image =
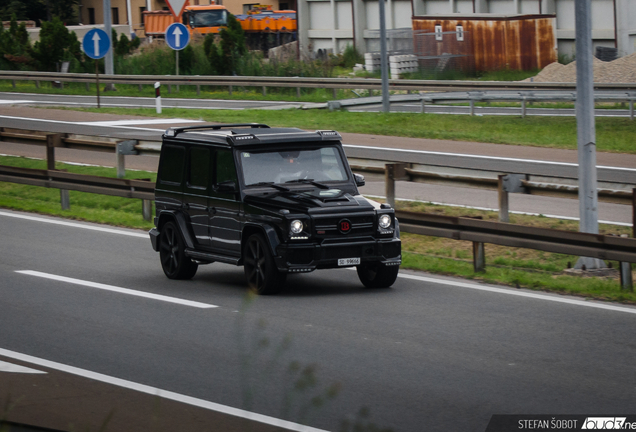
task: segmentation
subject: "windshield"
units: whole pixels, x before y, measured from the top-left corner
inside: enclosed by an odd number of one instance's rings
[[[190,12],[190,27],[208,27],[223,26],[227,25],[227,14],[226,10],[212,10],[208,11],[194,11]]]
[[[243,170],[244,181],[247,186],[260,183],[283,183],[301,180],[311,180],[317,182],[346,181],[348,178],[344,163],[336,147],[325,147],[317,149],[308,149],[285,151],[263,152],[241,152],[240,157]]]

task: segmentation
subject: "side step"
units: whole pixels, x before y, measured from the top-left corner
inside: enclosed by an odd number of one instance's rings
[[[211,262],[221,262],[235,265],[239,265],[240,258],[231,257],[205,252],[199,251],[192,249],[188,248],[184,250],[186,256],[196,260]]]

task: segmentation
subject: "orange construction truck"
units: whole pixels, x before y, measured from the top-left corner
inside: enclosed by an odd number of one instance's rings
[[[204,35],[210,33],[214,34],[219,33],[221,29],[227,26],[228,12],[225,6],[212,4],[204,6],[186,6],[182,16],[182,23],[188,28],[191,35],[196,33]],[[143,12],[144,18],[144,27],[146,36],[164,37],[167,27],[178,20],[174,17],[170,11],[164,10],[158,11],[147,11]]]

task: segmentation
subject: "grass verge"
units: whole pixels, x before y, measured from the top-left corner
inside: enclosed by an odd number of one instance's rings
[[[408,113],[367,113],[342,111],[332,112],[325,110],[200,110],[164,108],[162,114],[156,114],[155,109],[93,108],[71,108],[74,110],[125,115],[140,115],[154,117],[175,117],[223,123],[243,123],[247,121],[267,124],[271,126],[288,127],[292,126],[308,129],[334,129],[342,132],[407,137],[479,142],[500,144],[532,146],[548,148],[577,149],[576,117],[560,117],[466,116]],[[636,154],[634,139],[636,135],[636,122],[625,118],[611,118],[604,117],[596,119],[597,151]]]
[[[564,274],[563,270],[576,262],[577,257],[531,250],[490,245],[486,245],[486,272],[474,274],[472,264],[472,243],[468,242],[403,233],[403,268],[427,271],[431,273],[458,276],[497,284],[578,295],[591,298],[636,304],[636,294],[622,291],[616,276],[604,277],[581,277]],[[138,229],[150,229],[153,225],[142,218],[140,200],[115,197],[70,191],[71,209],[65,211],[61,210],[59,190],[0,182],[0,207]],[[398,202],[398,208],[408,210],[459,216],[480,216],[487,220],[497,220],[497,213],[493,212],[435,205],[426,203]],[[577,222],[522,215],[511,215],[511,223],[576,231],[578,227]],[[116,177],[116,169],[73,165],[58,163],[55,167],[77,173]],[[46,161],[14,157],[0,156],[0,164],[30,168],[45,169]],[[605,234],[629,234],[629,228],[601,224],[600,231]],[[126,178],[157,178],[155,173],[128,170]]]

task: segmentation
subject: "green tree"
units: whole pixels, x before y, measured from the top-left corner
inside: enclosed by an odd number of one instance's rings
[[[221,54],[223,58],[224,74],[227,75],[232,75],[237,74],[237,67],[240,57],[245,55],[247,52],[247,48],[245,40],[245,34],[240,24],[232,14],[228,14],[228,21],[227,28],[222,29],[220,32],[220,44]]]
[[[42,23],[39,42],[34,43],[33,56],[38,63],[39,70],[44,71],[56,71],[58,63],[62,61],[69,61],[73,59],[81,60],[82,54],[80,44],[75,33],[69,31],[58,17],[54,17],[52,21]]]
[[[32,51],[27,30],[24,23],[17,25],[17,17],[14,13],[11,18],[11,23],[9,29],[7,30],[0,26],[0,64],[3,69],[22,69],[24,66],[32,64]]]

